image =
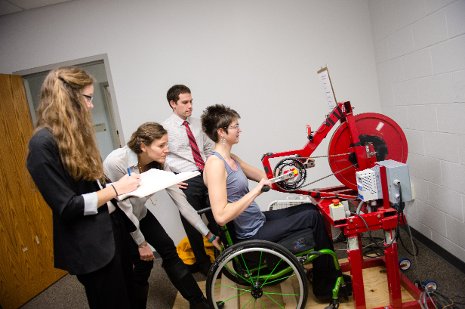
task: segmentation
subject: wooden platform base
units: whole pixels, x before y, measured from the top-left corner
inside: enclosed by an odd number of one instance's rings
[[[389,305],[389,299],[387,281],[384,267],[379,266],[377,267],[373,267],[363,270],[363,275],[365,288],[366,306],[368,308],[382,307],[388,305]],[[317,303],[310,288],[308,296],[307,304],[306,308],[324,308],[329,304],[325,303]],[[189,304],[178,292],[173,308],[179,309],[189,309]],[[354,308],[353,298],[351,296],[348,301],[341,303],[339,308]],[[402,302],[414,300],[414,298],[402,287]],[[201,289],[205,292],[205,281],[198,282]],[[287,289],[285,282],[281,284],[281,289]],[[266,308],[272,308],[271,306]]]

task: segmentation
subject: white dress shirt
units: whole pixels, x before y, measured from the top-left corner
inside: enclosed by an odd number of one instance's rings
[[[127,173],[129,167],[132,173],[140,173],[137,166],[138,160],[137,155],[127,146],[112,151],[103,162],[105,175],[113,182],[117,181]],[[165,189],[182,215],[195,228],[204,236],[208,234],[209,230],[201,218],[192,206],[188,203],[184,192],[177,187],[177,185],[174,185]],[[147,213],[147,209],[145,204],[153,194],[149,196],[140,198],[136,197],[131,197],[122,201],[118,201],[118,205],[125,213],[138,229],[130,234],[139,246],[145,239],[139,227],[139,221],[143,219]],[[171,171],[166,165],[165,166],[165,171]]]
[[[166,163],[170,168],[173,171],[178,173],[183,172],[197,171],[198,169],[195,163],[186,130],[186,128],[183,124],[184,120],[174,113],[162,123],[163,127],[168,131],[168,140],[170,153],[167,157]],[[187,121],[194,136],[201,155],[204,162],[212,154],[214,147],[214,143],[202,130],[200,119],[188,116]]]

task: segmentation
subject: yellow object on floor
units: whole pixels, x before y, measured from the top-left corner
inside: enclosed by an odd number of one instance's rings
[[[182,239],[179,243],[176,248],[179,256],[184,263],[188,265],[192,265],[196,262],[194,254],[191,247],[188,239],[187,236],[186,237]],[[205,250],[209,257],[210,257],[210,261],[213,263],[215,259],[214,254],[214,246],[208,241],[206,237],[203,237],[204,245]]]

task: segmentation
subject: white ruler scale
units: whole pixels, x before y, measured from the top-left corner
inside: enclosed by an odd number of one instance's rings
[[[332,85],[330,77],[328,68],[327,67],[323,67],[317,72],[323,88],[327,101],[329,108],[332,109],[336,107],[337,103],[334,91]]]

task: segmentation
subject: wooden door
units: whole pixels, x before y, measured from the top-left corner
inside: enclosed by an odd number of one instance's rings
[[[25,94],[22,78],[18,76],[0,74],[0,306],[4,309],[17,308],[35,296],[63,276],[66,272],[53,268],[52,214],[50,209],[44,201],[35,186],[26,168],[27,145],[33,131],[33,127]]]

